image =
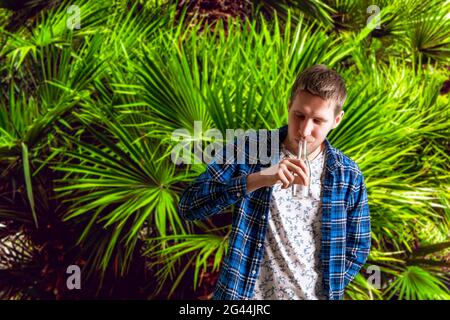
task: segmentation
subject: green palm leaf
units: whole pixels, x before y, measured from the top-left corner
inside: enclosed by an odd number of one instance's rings
[[[416,266],[412,266],[405,269],[403,273],[399,275],[397,279],[387,288],[388,298],[392,298],[395,294],[399,299],[414,300],[420,300],[439,299],[448,300],[450,297],[450,292],[441,279],[436,276],[434,276],[425,270]]]

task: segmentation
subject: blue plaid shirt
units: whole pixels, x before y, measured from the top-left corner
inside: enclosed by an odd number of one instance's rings
[[[187,220],[203,219],[220,212],[232,205],[236,205],[232,218],[232,226],[229,242],[229,250],[222,263],[218,281],[214,294],[214,299],[230,300],[251,298],[259,272],[264,252],[265,237],[268,225],[268,217],[272,191],[272,187],[264,187],[250,193],[246,191],[246,179],[249,174],[260,171],[267,166],[260,163],[252,164],[224,163],[214,160],[201,175],[183,192],[178,208],[180,215]],[[330,300],[339,300],[344,298],[344,289],[357,274],[367,259],[371,243],[370,220],[367,194],[362,173],[356,163],[335,148],[325,138],[325,149],[326,163],[324,168],[322,189],[321,262],[324,286]],[[278,129],[279,137],[278,141],[284,141],[287,135],[287,126]],[[244,146],[246,153],[246,160],[249,160],[248,147]],[[240,148],[235,141],[234,148]]]

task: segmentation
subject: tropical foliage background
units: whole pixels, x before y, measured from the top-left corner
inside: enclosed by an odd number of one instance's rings
[[[175,144],[171,132],[182,127],[194,133],[194,121],[202,121],[203,130],[278,128],[287,122],[286,110],[290,87],[299,71],[320,62],[339,71],[346,80],[349,91],[343,122],[328,138],[359,164],[365,176],[370,200],[373,247],[367,264],[348,289],[346,299],[450,299],[450,276],[450,123],[449,119],[450,1],[423,0],[384,1],[317,0],[307,1],[212,1],[76,0],[72,1],[4,0],[0,2],[0,296],[4,299],[66,299],[99,298],[153,299],[210,299],[222,258],[226,254],[231,210],[202,222],[183,222],[175,211],[182,190],[205,168],[205,164],[175,165],[169,156]],[[67,290],[66,281],[69,264],[82,267],[82,290]],[[193,136],[192,143],[207,144],[208,137]],[[377,267],[381,272],[380,283],[371,278]]]

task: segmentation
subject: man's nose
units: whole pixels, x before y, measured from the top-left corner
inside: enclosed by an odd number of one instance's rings
[[[299,132],[298,132],[301,137],[305,138],[311,135],[312,127],[313,124],[311,120],[304,120],[300,126],[299,128]]]

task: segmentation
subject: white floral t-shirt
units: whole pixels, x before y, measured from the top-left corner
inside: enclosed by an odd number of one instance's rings
[[[293,199],[291,188],[281,189],[281,185],[274,185],[268,221],[269,225],[265,240],[265,252],[261,267],[259,278],[256,282],[253,299],[263,300],[267,299],[272,300],[322,300],[327,298],[323,288],[320,264],[321,229],[321,197],[322,175],[325,159],[323,151],[310,163],[311,171],[311,199]],[[293,157],[291,153],[283,147],[280,158]]]

